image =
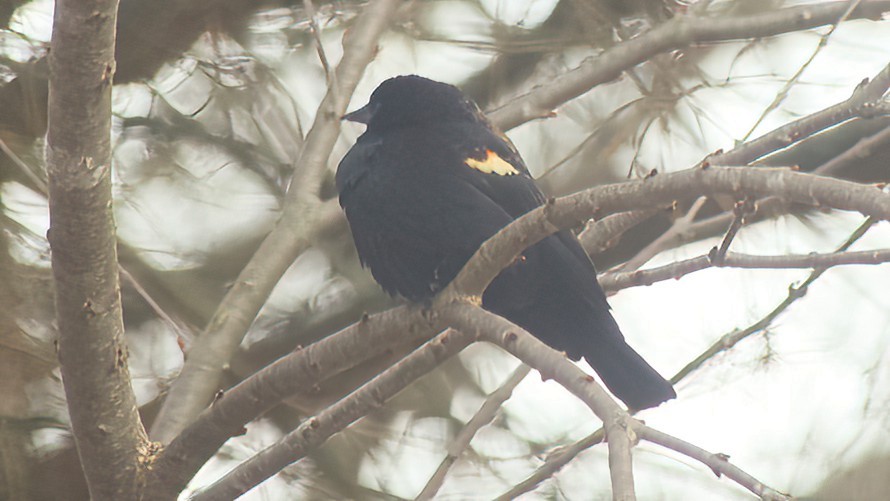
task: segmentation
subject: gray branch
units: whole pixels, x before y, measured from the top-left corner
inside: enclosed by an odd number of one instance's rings
[[[596,187],[558,199],[549,201],[543,206],[522,216],[484,243],[446,291],[459,296],[480,296],[494,277],[525,249],[558,230],[577,226],[594,216],[645,208],[667,206],[677,200],[693,198],[703,195],[730,194],[736,198],[773,196],[812,206],[854,211],[883,220],[890,219],[890,194],[873,185],[867,185],[817,176],[780,168],[711,167],[687,170],[646,179]]]
[[[146,491],[148,499],[164,500],[174,498],[208,459],[231,437],[243,434],[245,424],[259,417],[286,398],[301,392],[309,392],[321,382],[366,360],[380,355],[401,343],[414,346],[430,338],[437,330],[427,320],[419,308],[402,306],[364,319],[303,349],[288,354],[245,380],[225,393],[206,409],[165,448],[153,464]]]
[[[59,331],[59,359],[73,433],[91,497],[97,500],[138,499],[142,466],[151,452],[138,414],[127,363],[128,353],[124,338],[111,191],[111,90],[114,71],[114,35],[117,7],[116,0],[71,1],[60,0],[56,3],[49,61],[50,69],[49,120],[46,152],[50,216],[49,240],[52,251],[52,264],[56,293],[56,312]]]
[[[192,501],[234,499],[323,444],[331,436],[345,428],[363,416],[380,407],[393,396],[418,378],[426,374],[471,343],[473,338],[450,328],[346,397],[316,416],[306,420],[295,430],[289,433],[275,444],[265,449],[238,466],[218,480],[192,497]]]
[[[818,254],[765,256],[728,252],[720,262],[713,261],[709,255],[699,256],[654,268],[629,272],[605,273],[599,279],[602,287],[606,290],[614,291],[630,287],[650,285],[660,281],[680,278],[688,274],[705,269],[715,267],[764,269],[825,268],[846,265],[871,265],[882,264],[890,261],[890,248],[880,250],[837,252]]]
[[[661,53],[684,48],[694,44],[744,39],[761,38],[835,23],[845,12],[849,6],[847,1],[795,7],[737,17],[708,17],[678,16],[641,35],[587,59],[577,68],[493,111],[488,116],[504,131],[534,119],[552,116],[552,111],[560,105],[585,93],[597,85],[614,80],[623,72]],[[866,18],[875,19],[890,9],[890,1],[884,0],[864,1],[849,15],[848,19]]]
[[[382,0],[368,4],[344,41],[344,54],[337,68],[336,86],[330,87],[317,112],[315,122],[305,141],[286,200],[282,217],[252,257],[222,301],[202,334],[194,343],[180,375],[174,383],[152,428],[153,439],[168,443],[210,403],[212,396],[218,390],[223,369],[231,358],[263,304],[282,275],[302,250],[307,248],[320,228],[318,222],[320,201],[317,194],[322,174],[340,130],[340,118],[365,68],[374,56],[378,39],[391,20],[400,0]]]

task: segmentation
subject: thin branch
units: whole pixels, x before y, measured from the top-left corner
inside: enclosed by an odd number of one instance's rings
[[[807,60],[798,69],[784,84],[773,100],[761,114],[749,130],[740,141],[746,142],[757,128],[770,113],[776,109],[787,96],[790,91],[798,82],[802,75],[811,64],[826,45],[838,26],[847,19],[854,9],[858,7],[862,0],[852,0],[846,9],[840,16],[838,20],[832,24],[828,32],[821,36],[819,42]]]
[[[601,442],[605,431],[601,428],[590,435],[564,448],[548,457],[543,465],[521,482],[497,498],[498,501],[505,501],[514,499],[520,495],[535,489],[537,485],[551,477],[583,451]],[[818,277],[812,275],[799,287],[789,289],[789,297],[765,317],[742,331],[733,332],[723,336],[709,348],[670,379],[672,384],[678,383],[716,354],[729,349],[742,339],[765,328],[794,301],[802,296],[799,290],[812,284]],[[838,249],[838,254],[843,253],[857,240],[862,237],[873,222],[870,218],[854,232]],[[607,288],[609,273],[599,279],[602,285]],[[707,256],[701,256],[700,260],[707,262]],[[732,259],[730,254],[727,258]]]
[[[631,432],[640,438],[678,452],[701,462],[710,468],[718,477],[723,475],[765,500],[778,501],[789,501],[791,497],[768,486],[729,462],[727,455],[710,453],[692,444],[647,426],[636,420],[628,420]],[[544,465],[531,476],[495,499],[497,501],[508,501],[532,490],[542,481],[550,477],[581,452],[601,442],[604,436],[603,428],[601,428],[592,434],[568,446],[563,450],[547,459]]]
[[[33,171],[6,143],[1,137],[0,140],[0,151],[7,155],[19,169],[34,185],[40,192],[45,194],[48,193],[48,188],[46,180]]]
[[[191,330],[180,321],[169,314],[162,307],[128,270],[121,266],[119,267],[121,283],[125,285],[131,287],[146,303],[149,307],[176,335],[179,339],[186,340],[191,340],[192,336]]]
[[[305,348],[292,352],[252,375],[225,393],[206,409],[163,450],[152,466],[146,492],[153,499],[161,500],[174,498],[200,468],[230,437],[243,434],[245,424],[257,418],[285,399],[299,392],[310,393],[321,382],[366,360],[383,354],[401,342],[412,345],[428,339],[438,330],[419,308],[402,306],[366,318]]]
[[[347,97],[351,96],[365,68],[376,52],[377,40],[392,19],[395,9],[402,3],[398,0],[382,0],[368,4],[344,38],[344,54],[337,68],[336,88],[330,87],[317,112],[315,122],[305,141],[280,220],[258,249],[221,302],[202,335],[196,339],[180,375],[171,388],[152,429],[153,438],[167,443],[199,414],[219,388],[222,371],[239,345],[259,310],[284,272],[302,250],[307,248],[317,232],[320,201],[318,195],[329,156],[340,130],[340,117],[345,111]]]
[[[321,30],[316,18],[316,10],[312,0],[303,0],[303,5],[309,22],[310,30],[313,36],[313,40],[320,62],[325,73],[326,81],[329,87],[336,88],[336,75],[332,70],[324,49],[321,38]]]
[[[698,256],[659,267],[631,272],[608,272],[601,275],[599,281],[605,291],[615,291],[631,287],[651,285],[661,281],[677,279],[694,272],[710,268],[788,269],[801,268],[827,268],[844,265],[874,265],[890,262],[890,249],[847,252],[836,252],[820,254],[765,256],[728,252],[721,263],[714,262],[709,255]]]
[[[671,204],[674,200],[721,193],[730,194],[736,198],[778,196],[797,203],[859,212],[880,219],[890,219],[890,194],[872,185],[866,185],[801,173],[786,169],[753,169],[741,167],[713,167],[704,169],[694,169],[656,176],[652,178],[596,187],[558,199],[548,201],[545,205],[522,216],[485,242],[446,290],[441,294],[450,294],[454,297],[464,296],[479,297],[493,278],[526,248],[558,230],[577,226],[591,216],[647,207],[658,207]]]
[[[330,437],[372,411],[381,407],[386,401],[420,377],[438,367],[442,362],[460,351],[474,340],[471,336],[449,329],[438,336],[346,397],[314,417],[307,419],[296,429],[288,434],[275,444],[265,449],[244,462],[212,484],[191,497],[193,501],[233,499],[241,495],[290,464],[302,458],[322,445]]]
[[[854,118],[872,116],[877,104],[890,86],[890,63],[871,79],[865,79],[856,87],[848,99],[802,118],[786,124],[754,140],[745,143],[726,153],[718,153],[709,157],[706,161],[712,165],[745,165],[789,146],[816,133]]]
[[[522,363],[496,391],[492,392],[472,418],[468,421],[449,445],[446,456],[442,461],[421,492],[415,499],[419,501],[433,499],[443,484],[447,474],[451,467],[469,447],[472,440],[480,429],[492,421],[500,409],[502,404],[510,398],[514,390],[530,372],[532,368]]]
[[[630,259],[621,265],[620,269],[629,271],[637,269],[658,254],[664,249],[666,243],[671,241],[681,235],[685,234],[692,225],[699,212],[707,201],[707,197],[701,197],[697,198],[693,203],[687,213],[673,221],[670,228],[651,242],[638,252]]]
[[[746,199],[735,203],[733,209],[733,219],[719,247],[716,247],[709,252],[708,256],[711,262],[718,264],[723,262],[731,244],[744,223],[746,215],[754,212],[754,205],[752,200]]]
[[[890,87],[890,64],[870,80],[866,79],[856,88],[848,99],[778,128],[754,140],[738,146],[729,152],[713,154],[703,161],[701,165],[746,165],[809,137],[816,133],[854,118],[866,118],[880,112],[879,105],[883,96]],[[704,235],[710,235],[726,227],[731,222],[732,214],[722,213],[696,222],[688,226],[683,234],[677,234],[668,239],[660,239],[662,248],[697,239]],[[878,133],[860,147],[859,143],[847,153],[841,155],[836,159],[814,169],[811,173],[825,175],[831,174],[846,163],[852,161],[869,148],[889,139],[888,134]],[[778,198],[757,199],[755,217],[766,217],[784,212],[787,203]]]
[[[631,459],[632,439],[628,430],[633,420],[592,377],[573,364],[564,354],[554,350],[521,328],[501,317],[466,302],[440,303],[438,312],[447,324],[465,333],[474,333],[477,339],[499,346],[528,365],[538,370],[544,379],[553,379],[585,403],[605,425],[609,449],[613,496],[619,499],[634,500]]]
[[[828,268],[820,267],[815,269],[803,282],[796,286],[789,286],[787,297],[765,316],[758,321],[744,329],[726,334],[686,365],[671,379],[671,383],[676,383],[696,370],[716,355],[731,348],[744,339],[751,335],[764,330],[780,315],[785,311],[796,301],[804,296],[810,287]],[[836,251],[841,254],[865,234],[869,228],[875,224],[875,219],[867,218]]]
[[[131,286],[154,312],[161,319],[182,338],[190,339],[189,329],[166,312],[151,295],[124,266],[118,263],[120,278],[122,285]],[[0,148],[26,176],[31,181],[41,194],[48,198],[49,194],[46,180],[34,170],[26,163],[0,138]]]
[[[447,304],[452,298],[477,296],[486,287],[489,280],[520,251],[558,228],[572,227],[590,218],[592,214],[624,211],[641,206],[662,206],[677,198],[695,197],[701,193],[710,194],[728,192],[740,198],[747,196],[783,195],[802,203],[814,203],[837,208],[860,211],[890,219],[890,195],[874,187],[799,173],[783,169],[710,168],[686,171],[643,180],[598,187],[553,201],[521,218],[484,244],[456,279],[437,298],[435,304]],[[222,429],[203,425],[193,430],[192,439],[179,442],[202,449],[200,456],[208,452],[199,444],[208,443],[209,455],[229,436],[224,433],[249,421],[255,410],[259,412],[278,401],[284,393],[268,392],[256,387],[256,400],[252,400],[249,409],[224,407],[234,414],[222,414],[226,427]],[[187,460],[194,451],[189,447],[177,447],[172,464]],[[223,399],[207,411],[208,420],[220,412],[227,399]],[[358,363],[366,358],[360,348],[353,356],[338,359]],[[276,378],[269,378],[277,385],[284,384]],[[205,433],[210,433],[214,441],[206,440]],[[430,320],[432,326],[437,326],[438,320]],[[190,471],[189,467],[172,469]],[[334,347],[336,340],[332,339],[329,346]],[[251,386],[250,379],[241,384]],[[310,373],[320,369],[316,366]]]
[[[91,498],[99,500],[138,499],[143,465],[149,454],[147,439],[138,414],[127,363],[128,353],[124,338],[111,190],[111,90],[114,71],[114,38],[117,8],[116,0],[73,1],[57,0],[55,8],[50,55],[49,113],[46,155],[47,162],[50,222],[49,238],[56,295],[56,315],[59,332],[59,359],[73,433]]]
[[[875,150],[884,144],[890,142],[890,127],[885,127],[880,131],[870,136],[860,139],[855,145],[828,161],[818,167],[814,172],[824,175],[835,174],[847,166],[860,160],[867,158],[872,155]]]
[[[611,215],[596,221],[588,221],[584,229],[577,237],[586,251],[590,255],[601,253],[613,247],[625,232],[646,221],[659,212],[655,209],[633,211]]]
[[[584,61],[579,67],[520,97],[505,106],[490,113],[490,118],[504,131],[531,120],[552,115],[552,110],[564,103],[583,94],[597,85],[616,79],[625,71],[660,53],[680,49],[696,44],[740,39],[761,38],[789,32],[803,30],[834,23],[848,7],[847,1],[787,8],[739,17],[709,17],[677,16],[646,33],[618,45]],[[850,15],[850,19],[867,18],[872,19],[879,18],[885,11],[890,10],[890,1],[882,0],[863,1]]]
[[[729,462],[729,456],[722,454],[714,454],[692,444],[642,424],[634,429],[640,438],[680,453],[701,462],[710,468],[718,477],[725,476],[752,492],[763,500],[770,501],[790,501],[792,497],[767,486],[749,474]]]
[[[578,441],[559,449],[548,456],[543,465],[536,469],[534,473],[518,484],[496,498],[495,501],[510,501],[525,493],[532,491],[543,481],[550,478],[579,454],[593,446],[601,443],[605,437],[604,428],[600,428],[591,434]]]

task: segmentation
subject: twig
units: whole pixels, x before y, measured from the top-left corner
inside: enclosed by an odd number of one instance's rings
[[[164,310],[144,287],[138,281],[131,273],[124,268],[120,266],[120,276],[122,284],[126,284],[139,294],[149,307],[178,337],[186,342],[190,342],[192,338],[192,334],[191,330],[169,314]]]
[[[709,252],[708,257],[712,263],[719,264],[724,261],[730,245],[741,228],[745,221],[745,216],[754,212],[754,204],[752,200],[747,199],[735,203],[733,209],[733,219],[719,247],[716,247]]]
[[[806,294],[808,287],[820,277],[829,268],[823,267],[818,267],[802,282],[796,286],[789,286],[787,297],[765,316],[753,324],[744,329],[726,334],[704,351],[692,361],[685,366],[671,379],[671,383],[676,383],[698,369],[708,360],[718,354],[731,348],[747,337],[763,330],[767,327],[792,304]],[[876,221],[874,218],[867,218],[837,250],[838,254],[844,252],[855,242],[863,236]]]
[[[584,229],[578,236],[579,240],[589,255],[601,253],[613,247],[625,232],[647,220],[659,212],[657,209],[633,211],[611,215],[596,221],[588,221]]]
[[[604,428],[600,428],[586,437],[560,449],[552,453],[540,467],[531,475],[524,480],[496,498],[495,501],[510,501],[517,498],[521,495],[532,490],[543,481],[551,477],[579,454],[593,446],[602,442],[605,436]]]
[[[816,168],[813,172],[823,175],[835,174],[848,165],[859,160],[866,158],[871,155],[873,151],[885,143],[890,142],[890,127],[885,127],[880,131],[870,136],[862,138],[852,147]]]
[[[640,438],[672,450],[701,462],[710,468],[718,477],[725,476],[752,492],[763,500],[772,501],[790,501],[792,497],[765,485],[754,477],[729,462],[729,456],[722,454],[714,454],[692,444],[642,424],[634,429]]]
[[[662,251],[665,247],[666,243],[671,241],[681,235],[685,234],[693,223],[698,213],[707,201],[707,197],[698,197],[692,205],[685,215],[676,219],[668,230],[646,246],[630,259],[620,266],[620,270],[635,270],[647,262]]]
[[[462,331],[475,333],[478,339],[501,347],[528,365],[538,370],[544,379],[553,379],[585,403],[606,426],[606,434],[609,444],[610,465],[613,495],[621,499],[634,500],[630,451],[632,440],[629,431],[633,420],[605,391],[594,379],[585,373],[562,354],[554,350],[524,330],[507,320],[463,301],[442,304],[438,312],[447,323]]]
[[[832,24],[827,33],[821,36],[819,42],[810,56],[785,83],[773,100],[761,114],[749,130],[740,141],[746,142],[766,117],[779,106],[793,86],[796,85],[802,75],[821,51],[827,44],[829,39],[836,29],[838,25],[846,20],[855,8],[859,6],[861,0],[851,0],[847,8],[841,15],[837,21]]]
[[[392,18],[392,14],[401,2],[397,0],[381,0],[367,5],[354,26],[348,31],[344,41],[344,54],[337,68],[337,88],[330,88],[319,108],[312,128],[308,134],[285,203],[281,219],[250,260],[219,305],[204,332],[195,341],[180,375],[171,387],[152,429],[153,438],[167,443],[200,413],[218,390],[222,371],[239,345],[259,310],[284,272],[302,250],[308,247],[319,227],[317,223],[318,209],[321,203],[318,196],[329,156],[340,130],[340,118],[346,107],[345,99],[352,94],[366,66],[374,56],[377,40]]]
[[[366,318],[305,348],[292,352],[244,380],[228,391],[209,408],[205,410],[164,449],[152,465],[146,491],[150,499],[164,500],[174,498],[187,484],[192,477],[229,437],[243,434],[245,424],[258,417],[285,399],[299,392],[310,392],[321,382],[367,359],[381,355],[400,342],[413,345],[430,338],[439,326],[428,321],[419,308],[401,306]]]
[[[604,290],[613,291],[631,287],[651,285],[664,280],[677,279],[694,272],[713,267],[770,269],[825,268],[844,265],[874,265],[890,262],[890,249],[846,252],[836,252],[820,254],[765,256],[728,252],[721,262],[717,263],[712,260],[710,255],[699,256],[654,268],[629,272],[607,272],[599,276],[599,281]]]
[[[446,456],[442,461],[421,492],[415,499],[419,500],[432,500],[443,484],[450,468],[469,447],[472,440],[480,429],[492,421],[504,402],[510,398],[514,389],[527,376],[531,369],[526,364],[521,364],[497,390],[491,393],[473,417],[468,421],[449,445]]]
[[[558,77],[546,85],[537,88],[489,114],[491,120],[502,129],[507,130],[530,120],[552,115],[552,110],[564,103],[583,94],[595,86],[618,78],[621,73],[659,53],[683,48],[695,44],[739,39],[762,38],[792,31],[797,31],[834,23],[848,7],[848,1],[779,9],[775,11],[736,17],[707,17],[677,16],[646,33],[618,45],[584,61],[579,67]],[[864,18],[874,18],[890,8],[890,1],[873,0],[864,2],[849,15],[849,19]],[[735,165],[740,162],[728,162]]]
[[[765,500],[780,501],[789,501],[791,497],[768,486],[729,462],[727,455],[710,453],[692,444],[647,426],[639,421],[630,421],[633,432],[640,438],[678,452],[701,462],[710,468],[718,477],[723,475],[739,484]],[[547,459],[544,465],[526,479],[495,499],[497,501],[508,501],[532,490],[542,481],[550,477],[581,452],[603,441],[604,432],[601,428],[590,435],[568,446],[563,450]]]
[[[528,477],[497,498],[498,501],[508,501],[534,489],[541,482],[549,478],[583,451],[601,442],[604,436],[602,427],[590,435],[568,446],[547,458],[544,464]],[[811,275],[798,289],[789,289],[789,297],[763,319],[741,331],[728,334],[724,336],[694,360],[671,378],[671,383],[676,384],[682,380],[701,365],[719,352],[729,349],[739,341],[751,334],[760,331],[768,325],[795,300],[801,296],[797,291],[811,284],[818,276]],[[838,253],[844,253],[853,243],[864,235],[873,222],[869,219],[854,232],[838,249]],[[709,266],[706,255],[695,259]],[[600,282],[603,284],[608,283],[601,277]],[[732,254],[728,254],[727,261],[732,259]]]
[[[802,118],[784,125],[754,140],[745,143],[728,152],[712,155],[706,161],[712,165],[745,165],[765,156],[773,153],[818,132],[834,126],[856,117],[870,116],[877,104],[890,86],[890,63],[870,80],[866,79],[859,84],[848,99]]]
[[[327,84],[332,88],[337,88],[335,74],[331,68],[322,43],[321,36],[321,31],[316,19],[316,10],[312,0],[303,0],[303,5],[309,22],[310,30],[313,36],[313,39],[320,62],[324,70]]]
[[[39,176],[33,171],[29,167],[6,143],[1,137],[0,140],[0,151],[3,151],[29,180],[44,194],[48,193],[48,188],[46,180]]]
[[[726,153],[718,153],[710,156],[702,163],[709,165],[746,165],[802,140],[816,133],[854,118],[868,117],[878,111],[878,104],[890,86],[890,63],[870,80],[866,79],[856,88],[848,99],[778,128],[754,140],[743,144]],[[731,214],[723,213],[691,224],[684,234],[677,234],[661,243],[665,246],[673,245],[715,233],[731,222]],[[859,143],[836,159],[814,169],[811,173],[825,175],[833,173],[845,163],[853,160],[866,149],[889,139],[890,133],[876,134],[860,148]],[[779,213],[780,209],[787,204],[779,198],[756,199],[757,210],[754,215],[758,217]]]
[[[195,501],[227,499],[234,499],[323,444],[326,440],[373,410],[381,407],[386,401],[418,378],[432,370],[472,342],[471,336],[449,329],[438,336],[343,399],[314,417],[307,419],[296,429],[274,444],[242,463],[212,484],[195,494],[191,499]]]

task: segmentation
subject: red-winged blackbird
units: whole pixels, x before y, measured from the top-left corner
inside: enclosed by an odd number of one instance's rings
[[[513,144],[486,119],[477,106],[454,86],[411,75],[387,79],[374,91],[367,105],[343,118],[368,125],[367,129],[340,163],[336,176],[340,204],[345,210],[362,264],[368,267],[385,292],[422,303],[447,286],[482,243],[507,224],[545,201]],[[599,374],[607,387],[632,409],[650,408],[676,396],[672,386],[626,343],[612,315],[590,259],[571,232],[562,230],[524,251],[523,257],[501,272],[483,294],[482,307],[521,326],[547,344],[576,360],[583,356]]]

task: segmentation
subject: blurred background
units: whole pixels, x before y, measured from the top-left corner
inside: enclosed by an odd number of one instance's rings
[[[130,369],[144,419],[150,424],[189,347],[238,273],[277,219],[307,131],[328,85],[329,71],[342,55],[342,38],[364,6],[363,2],[121,0],[114,95],[114,191]],[[640,414],[649,425],[719,453],[766,484],[805,499],[880,499],[890,491],[890,289],[890,265],[833,267],[813,280],[802,297],[788,301],[789,290],[806,282],[812,270],[707,269],[676,280],[612,292],[610,302],[628,340],[666,377],[675,374],[723,336],[762,322],[748,338],[707,360],[677,384],[678,399]],[[703,44],[659,55],[559,107],[554,117],[527,122],[507,132],[545,192],[555,197],[609,182],[690,168],[717,149],[726,149],[848,98],[857,84],[890,63],[890,21],[864,19],[762,39]],[[0,483],[0,499],[88,499],[71,436],[57,365],[44,163],[48,52],[53,6],[49,0],[0,0]],[[459,85],[486,110],[495,110],[592,58],[679,16],[734,17],[816,2],[769,0],[440,0],[406,2],[383,37],[349,108],[362,106],[378,83],[393,75],[413,73]],[[492,346],[477,344],[414,384],[386,406],[246,495],[245,499],[414,499],[424,486],[464,424],[519,363]],[[294,262],[259,315],[225,376],[233,385],[276,358],[396,303],[382,293],[358,264],[347,227],[341,220]],[[601,426],[587,408],[564,389],[531,373],[456,462],[439,493],[440,499],[489,499],[508,491],[558,452]],[[725,226],[693,225],[729,208],[724,200],[704,200],[656,213],[594,259],[599,270],[649,268],[704,254],[721,241]],[[844,244],[865,220],[860,214],[785,206],[776,217],[758,219],[742,228],[730,249],[750,254],[775,255],[830,252]],[[692,460],[644,442],[634,450],[636,489],[641,499],[749,499],[751,494]],[[276,408],[222,448],[191,484],[198,489],[295,427],[313,406],[293,400]],[[888,116],[851,120],[763,160],[765,164],[815,169],[889,126]],[[521,499],[610,499],[607,451],[601,444],[583,452]],[[884,141],[832,175],[864,182],[890,180],[890,142]],[[347,123],[330,159],[325,198],[336,197],[332,172],[364,126]],[[890,224],[874,224],[850,247],[855,250],[890,248]]]

